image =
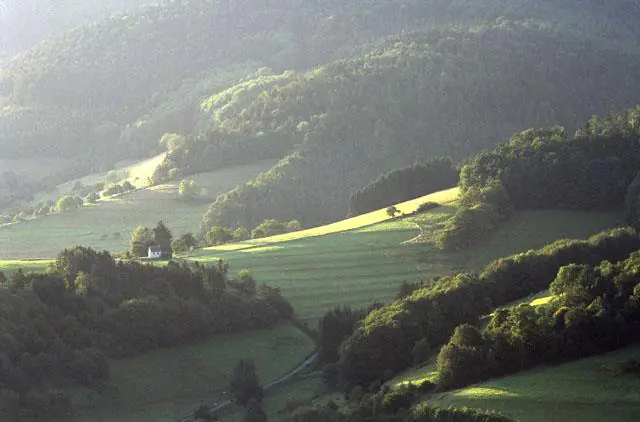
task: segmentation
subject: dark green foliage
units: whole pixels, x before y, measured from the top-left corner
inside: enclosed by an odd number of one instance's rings
[[[397,294],[395,299],[402,299],[407,297],[411,295],[415,291],[425,286],[425,282],[414,282],[412,283],[404,281],[400,286]]]
[[[483,334],[473,327],[458,327],[448,344],[443,347],[438,358],[439,381],[444,388],[452,388],[529,368],[542,363],[547,364],[573,360],[615,349],[639,340],[640,316],[640,277],[637,272],[640,265],[640,252],[635,252],[624,261],[613,263],[606,260],[596,266],[571,264],[561,268],[549,289],[557,296],[552,303],[535,307],[525,304],[497,310]],[[637,371],[637,363],[627,366]],[[462,329],[470,335],[460,335]]]
[[[136,188],[128,181],[126,181],[122,184],[115,184],[110,186],[103,191],[103,196],[116,196],[133,191]]]
[[[631,252],[640,249],[640,240],[631,229],[617,229],[594,236],[587,241],[561,240],[541,249],[493,261],[479,274],[462,274],[437,280],[434,285],[417,290],[407,297],[371,311],[351,336],[341,344],[339,362],[340,374],[347,385],[366,385],[382,377],[386,371],[397,372],[413,365],[413,356],[406,352],[412,350],[418,341],[425,339],[431,349],[437,348],[449,339],[456,326],[476,320],[487,313],[490,309],[547,288],[561,267],[571,263],[596,265],[603,260],[617,261],[625,259]],[[461,350],[457,344],[449,353],[461,361],[474,361],[479,358],[475,351],[468,349]]]
[[[420,364],[424,362],[431,357],[432,350],[427,339],[423,339],[416,342],[412,350],[412,354],[414,362],[414,364]]]
[[[568,209],[617,209],[622,207],[628,187],[640,167],[640,145],[637,141],[640,131],[637,121],[640,117],[640,106],[618,114],[602,118],[593,117],[577,131],[573,138],[569,138],[563,128],[556,127],[549,129],[528,130],[512,137],[510,141],[492,151],[478,155],[463,166],[461,172],[461,186],[463,190],[482,187],[492,182],[498,182],[503,185],[514,206],[519,209],[561,208]]]
[[[153,230],[155,243],[158,245],[167,256],[171,256],[172,252],[172,246],[171,246],[173,238],[171,231],[167,228],[163,221],[159,221],[156,226]]]
[[[145,227],[139,227],[132,233],[131,240],[131,252],[134,257],[146,257],[148,254],[148,248],[151,246],[156,246],[160,247],[165,257],[171,257],[173,251],[172,246],[173,237],[171,232],[162,221],[159,221],[156,226],[152,229]]]
[[[282,295],[279,288],[274,288],[262,283],[259,289],[259,296],[265,300],[269,305],[275,309],[283,320],[292,320],[294,316],[294,311],[291,305]]]
[[[153,231],[146,227],[139,227],[131,234],[131,254],[135,257],[142,257],[147,256],[148,252],[148,248],[155,243],[153,236]]]
[[[266,219],[255,228],[252,230],[251,235],[253,239],[273,236],[289,232],[296,231],[301,229],[301,224],[296,220],[292,220],[288,222],[280,221],[276,219]]]
[[[347,306],[341,307],[337,306],[326,312],[318,324],[318,344],[317,348],[319,355],[319,361],[322,363],[334,363],[338,361],[338,352],[340,345],[344,339],[351,335],[356,328],[358,321],[364,316],[365,312],[361,311],[355,311]]]
[[[400,388],[400,389],[386,393],[383,397],[382,401],[382,405],[383,411],[389,414],[395,414],[399,413],[402,409],[408,409],[412,403],[415,397],[415,393],[407,388]]]
[[[192,233],[185,233],[178,238],[172,241],[171,246],[175,253],[181,253],[189,251],[194,248],[198,247],[198,242]]]
[[[223,227],[217,226],[212,226],[204,235],[204,239],[207,245],[214,246],[226,243],[233,240],[233,235],[231,231]]]
[[[446,155],[457,161],[494,145],[522,128],[563,122],[569,127],[576,127],[595,112],[607,112],[614,103],[621,109],[637,103],[633,95],[629,56],[596,47],[599,43],[576,38],[561,31],[552,33],[531,23],[501,22],[470,32],[443,31],[413,34],[391,39],[369,54],[359,58],[332,63],[308,74],[283,77],[280,84],[257,98],[249,98],[243,110],[213,124],[211,135],[190,141],[187,146],[170,154],[163,168],[188,169],[195,172],[210,169],[215,160],[240,154],[245,157],[249,148],[259,157],[285,157],[271,170],[217,198],[203,219],[202,231],[216,225],[228,227],[253,227],[265,218],[298,219],[305,227],[333,221],[345,215],[349,195],[381,174],[429,157]],[[521,187],[518,195],[523,196],[536,185],[539,192],[554,184],[538,170],[528,183],[504,185],[509,195]],[[599,164],[590,156],[594,169],[616,172],[604,153]],[[594,174],[580,172],[580,183],[588,182]],[[625,69],[622,76],[612,63],[617,63]],[[564,173],[568,182],[576,167]],[[557,193],[568,187],[558,184]],[[581,184],[579,196],[586,193]],[[592,87],[587,96],[584,86]]]
[[[231,375],[231,378],[229,386],[231,392],[234,396],[236,401],[242,406],[246,406],[254,401],[262,401],[263,395],[263,391],[258,378],[256,368],[253,362],[241,359],[237,363]]]
[[[424,203],[420,204],[416,211],[416,213],[422,213],[438,207],[440,204],[433,202],[428,201]]]
[[[624,207],[624,215],[627,223],[637,230],[640,230],[640,173],[638,173],[629,185],[626,192]]]
[[[483,239],[496,228],[499,223],[509,218],[513,210],[510,200],[503,186],[497,183],[493,182],[481,188],[471,188],[464,193],[460,199],[460,205],[457,212],[447,223],[444,229],[438,236],[436,243],[439,247],[448,250],[461,250],[471,246]]]
[[[513,422],[513,420],[495,411],[465,408],[451,408],[447,409],[434,407],[424,403],[418,405],[415,410],[412,421],[417,422]]]
[[[396,214],[401,213],[395,206],[391,206],[386,209],[386,213],[389,217],[393,218]]]
[[[247,405],[247,410],[243,422],[267,422],[267,418],[266,414],[257,400],[252,398],[252,399]]]
[[[62,251],[56,259],[56,265],[44,273],[28,273],[18,270],[10,277],[8,290],[0,288],[0,416],[11,415],[17,412],[44,421],[44,415],[63,416],[71,409],[68,400],[48,388],[78,385],[98,389],[109,377],[109,358],[129,357],[154,349],[175,346],[199,340],[207,336],[269,326],[281,320],[281,313],[288,318],[291,307],[276,289],[263,288],[261,295],[248,298],[225,290],[228,265],[221,261],[210,268],[195,262],[192,266],[170,262],[165,267],[146,265],[136,262],[115,261],[108,253],[79,247]]]
[[[393,171],[384,175],[351,195],[349,199],[349,216],[354,216],[383,208],[391,204],[399,203],[447,188],[456,186],[458,182],[458,172],[449,158],[430,159],[423,164],[419,164]],[[417,211],[426,211],[422,209]]]

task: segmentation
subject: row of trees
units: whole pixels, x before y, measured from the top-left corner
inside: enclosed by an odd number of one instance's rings
[[[203,236],[204,244],[211,246],[219,245],[233,241],[242,241],[250,238],[257,239],[297,231],[302,229],[300,222],[296,220],[286,222],[275,219],[266,219],[250,232],[243,227],[239,227],[234,230],[229,229],[224,227],[216,226],[211,227]]]
[[[354,216],[383,208],[389,205],[412,199],[447,188],[456,186],[458,182],[458,171],[453,165],[451,158],[432,158],[423,163],[392,171],[384,175],[352,194],[349,199],[349,207],[348,216]]]
[[[373,310],[360,323],[357,329],[340,345],[338,368],[343,384],[367,386],[371,383],[384,380],[401,370],[413,364],[415,359],[409,351],[413,350],[424,356],[424,349],[435,350],[448,340],[456,326],[476,320],[493,308],[547,288],[561,267],[570,263],[595,265],[604,260],[615,262],[625,259],[631,253],[640,249],[640,239],[632,229],[619,229],[608,232],[604,232],[585,241],[571,240],[561,240],[541,249],[493,261],[479,274],[464,273],[439,279],[433,285],[417,289],[409,296]],[[367,358],[374,355],[376,359]]]
[[[109,358],[131,356],[158,348],[175,346],[195,341],[211,335],[265,327],[292,316],[293,310],[278,290],[264,285],[253,289],[242,288],[227,278],[228,266],[223,260],[209,267],[195,263],[191,265],[170,262],[164,267],[114,260],[108,252],[99,252],[86,248],[79,247],[62,251],[57,257],[55,265],[44,273],[25,273],[20,270],[13,273],[0,291],[0,403],[0,418],[8,421],[28,419],[45,420],[70,412],[69,399],[54,388],[76,384],[96,389],[109,378]]]
[[[541,364],[551,364],[577,359],[615,349],[639,340],[638,329],[640,325],[640,277],[637,272],[640,265],[640,252],[636,252],[627,259],[616,264],[606,260],[596,266],[577,264],[561,267],[549,290],[556,296],[551,304],[534,307],[524,304],[496,310],[486,330],[482,331],[476,327],[468,324],[457,327],[448,343],[440,351],[437,361],[439,381],[443,388],[454,388],[489,378],[519,371]]]

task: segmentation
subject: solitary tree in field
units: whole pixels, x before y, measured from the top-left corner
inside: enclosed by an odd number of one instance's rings
[[[391,206],[386,209],[386,211],[387,215],[392,218],[395,217],[396,213],[397,214],[401,212],[394,206]]]
[[[245,407],[252,398],[258,401],[261,401],[263,397],[263,390],[259,381],[255,365],[253,362],[242,359],[237,362],[232,374],[229,388],[238,403]]]

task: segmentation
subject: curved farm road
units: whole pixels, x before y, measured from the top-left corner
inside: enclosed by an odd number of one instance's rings
[[[264,385],[263,388],[265,392],[274,387],[287,381],[307,367],[316,360],[319,352],[315,351],[310,355],[300,364],[294,369],[288,373],[283,376],[272,381]],[[210,410],[212,412],[221,410],[229,406],[233,403],[231,400],[225,400],[211,407]],[[195,420],[194,414],[193,413],[189,415],[182,418],[178,419],[179,422],[191,422]]]

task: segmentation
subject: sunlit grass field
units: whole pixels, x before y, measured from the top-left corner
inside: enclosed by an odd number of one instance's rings
[[[443,205],[426,213],[379,223],[337,233],[328,228],[317,228],[330,234],[310,235],[292,240],[276,242],[271,237],[256,244],[238,244],[225,248],[209,248],[192,253],[187,259],[210,263],[222,258],[230,262],[232,276],[241,269],[249,269],[257,281],[280,287],[283,293],[292,303],[300,320],[313,322],[334,305],[367,306],[376,301],[388,301],[394,297],[400,284],[404,281],[412,282],[468,270],[480,270],[493,259],[539,247],[559,238],[585,238],[602,230],[622,225],[622,217],[617,213],[600,213],[553,211],[533,211],[519,212],[483,243],[472,249],[460,252],[444,252],[429,243],[407,242],[421,233],[419,226],[426,234],[440,230],[456,209],[454,205]]]
[[[632,347],[605,355],[590,358],[554,367],[549,367],[522,373],[491,381],[450,393],[435,396],[429,401],[440,406],[468,407],[494,409],[523,422],[555,421],[568,422],[635,421],[640,413],[640,377],[636,374],[617,374],[609,368],[612,364],[632,358],[640,361],[640,347]]]
[[[293,325],[282,325],[268,329],[217,336],[198,344],[151,352],[134,358],[113,361],[111,367],[111,378],[101,399],[94,394],[92,400],[84,390],[74,393],[75,400],[82,408],[81,413],[74,421],[81,422],[173,422],[190,413],[203,401],[208,404],[213,404],[218,400],[231,398],[226,392],[232,370],[238,358],[252,359],[256,364],[261,382],[265,383],[280,377],[296,367],[314,350],[313,342]]]
[[[41,260],[0,260],[0,269],[8,278],[15,270],[21,269],[26,272],[37,272],[45,270],[48,266],[55,263],[55,260],[47,259]]]
[[[194,176],[198,186],[207,190],[207,197],[192,204],[178,200],[178,182],[170,183],[136,191],[113,200],[101,201],[93,205],[86,206],[72,212],[47,215],[36,219],[0,228],[0,259],[49,258],[55,257],[61,249],[80,245],[117,252],[128,249],[131,233],[138,225],[153,227],[159,220],[163,220],[177,237],[188,231],[197,232],[202,218],[208,207],[218,194],[222,193],[268,169],[274,164],[275,160],[268,160],[245,166],[240,166]]]
[[[222,251],[227,251],[244,249],[261,245],[265,245],[326,235],[338,233],[361,228],[386,221],[393,220],[387,213],[385,208],[350,218],[326,225],[270,237],[261,239],[250,240],[234,244],[229,244],[211,248],[209,250]],[[431,194],[395,205],[398,211],[404,214],[410,214],[415,212],[420,205],[426,202],[434,202],[440,204],[446,204],[455,201],[458,197],[459,189],[456,187]]]

